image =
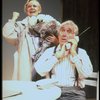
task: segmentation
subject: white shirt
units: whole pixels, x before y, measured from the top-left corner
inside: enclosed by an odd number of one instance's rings
[[[87,55],[86,51],[80,48],[78,50],[78,55],[73,57],[70,54],[69,58],[65,58],[63,61],[59,62],[57,58],[54,55],[54,48],[56,47],[52,47],[52,48],[47,49],[44,53],[38,60],[34,65],[34,66],[36,70],[41,76],[45,76],[46,72],[48,72],[53,68],[54,73],[51,78],[58,80],[58,85],[63,86],[68,86],[66,87],[73,86],[75,82],[75,75],[74,70],[75,72],[75,66],[77,70],[80,78],[83,77],[87,77],[92,73],[93,69],[91,62],[88,55]],[[80,85],[84,83],[82,83],[83,81],[83,80],[79,82]],[[72,62],[75,64],[70,63]],[[85,86],[80,86],[83,87]]]

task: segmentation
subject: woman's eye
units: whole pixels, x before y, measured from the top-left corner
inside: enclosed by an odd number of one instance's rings
[[[30,5],[28,6],[26,7],[29,8],[32,6]]]
[[[37,5],[29,5],[26,7],[30,8],[33,7],[37,7]]]
[[[33,7],[37,7],[37,5],[33,5]]]

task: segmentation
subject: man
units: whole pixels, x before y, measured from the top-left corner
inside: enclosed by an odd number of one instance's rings
[[[27,1],[24,7],[25,11],[27,15],[27,17],[21,21],[16,21],[19,16],[19,13],[15,12],[13,12],[13,16],[12,19],[11,19],[4,25],[3,30],[3,35],[7,42],[17,47],[17,49],[14,55],[14,66],[13,79],[20,80],[32,80],[32,74],[34,79],[35,72],[33,66],[34,62],[32,62],[32,56],[35,55],[36,51],[39,49],[40,45],[39,46],[40,42],[39,37],[35,36],[35,35],[30,33],[29,28],[34,25],[38,22],[44,21],[45,22],[49,22],[53,20],[57,22],[57,25],[61,24],[60,23],[54,19],[54,18],[49,15],[40,14],[42,9],[40,3],[36,0],[27,0]],[[57,41],[56,37],[54,36],[49,36],[48,39],[48,41],[53,42]]]
[[[84,78],[88,77],[92,73],[93,69],[91,62],[88,55],[87,55],[86,51],[82,49],[77,47],[79,41],[79,37],[75,35],[79,34],[78,33],[78,28],[76,24],[73,21],[69,20],[61,24],[60,28],[58,30],[59,36],[58,34],[59,44],[58,46],[47,49],[44,53],[37,61],[34,65],[34,66],[36,70],[41,76],[45,76],[47,73],[51,71],[51,79],[54,79],[58,81],[57,86],[61,87],[62,91],[62,95],[61,96],[58,100],[86,100],[85,95],[85,91],[84,93],[83,89],[85,85],[84,82]]]

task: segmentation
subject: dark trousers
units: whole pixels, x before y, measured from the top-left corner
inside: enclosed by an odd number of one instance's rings
[[[61,97],[56,100],[86,100],[86,95],[84,90],[77,87],[63,87],[61,88],[62,92]]]
[[[37,81],[41,79],[44,79],[44,77],[42,77],[36,72],[35,67],[33,71],[32,69],[32,81]]]

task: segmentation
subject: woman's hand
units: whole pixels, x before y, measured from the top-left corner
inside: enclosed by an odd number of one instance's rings
[[[20,14],[17,12],[13,12],[12,20],[15,22],[18,18]]]
[[[53,35],[52,36],[48,36],[46,39],[47,41],[56,45],[58,45],[59,42],[57,37]]]

